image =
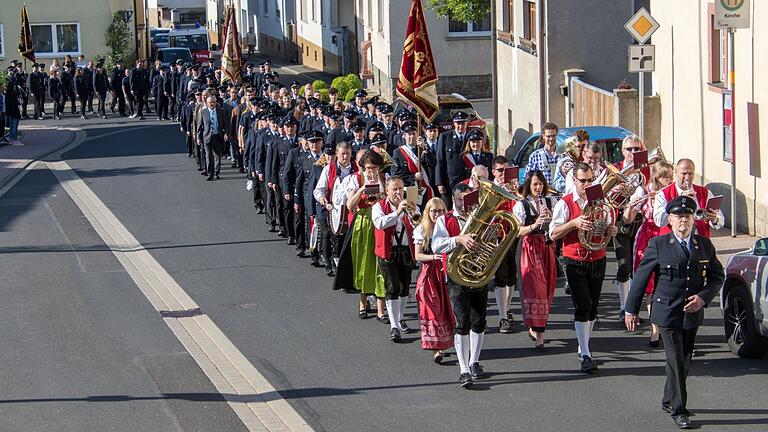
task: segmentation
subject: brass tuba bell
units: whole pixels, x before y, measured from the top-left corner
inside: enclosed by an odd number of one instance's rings
[[[476,247],[471,251],[459,244],[449,255],[446,265],[449,277],[459,285],[475,288],[482,288],[490,282],[504,257],[505,257],[518,233],[520,223],[516,217],[509,212],[497,209],[500,204],[513,198],[512,194],[505,189],[486,180],[477,179],[479,196],[478,204],[468,217],[460,235],[475,234]]]

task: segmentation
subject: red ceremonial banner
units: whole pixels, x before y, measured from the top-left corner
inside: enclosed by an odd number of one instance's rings
[[[401,69],[397,86],[397,93],[411,104],[429,121],[436,115],[439,109],[437,97],[436,83],[438,78],[427,30],[423,9],[420,0],[413,0],[411,6],[405,38]]]

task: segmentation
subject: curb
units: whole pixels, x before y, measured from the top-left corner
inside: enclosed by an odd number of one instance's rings
[[[68,137],[63,144],[41,155],[25,160],[21,160],[21,163],[17,167],[11,168],[12,172],[5,176],[0,178],[0,197],[3,195],[25,175],[31,165],[42,160],[72,144],[82,137],[78,132],[85,134],[82,129],[66,128],[55,128],[55,130],[69,132]]]

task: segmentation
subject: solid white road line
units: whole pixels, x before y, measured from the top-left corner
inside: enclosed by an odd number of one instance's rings
[[[44,162],[60,183],[156,310],[161,313],[165,322],[250,431],[311,431],[312,429],[290,405],[257,370],[189,296],[126,228],[65,161]]]

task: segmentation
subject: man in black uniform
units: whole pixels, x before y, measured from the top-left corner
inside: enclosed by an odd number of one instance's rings
[[[76,102],[74,88],[74,81],[73,72],[70,66],[64,65],[62,69],[61,76],[61,80],[63,87],[63,97],[61,107],[61,113],[63,113],[68,98],[71,102],[71,114],[75,114],[76,110]]]
[[[136,66],[132,70],[130,76],[130,84],[131,92],[136,104],[136,110],[131,117],[132,118],[138,117],[143,120],[144,119],[143,112],[146,100],[146,95],[149,90],[149,76],[147,71],[143,68],[143,64],[141,60],[136,60]]]
[[[453,119],[454,129],[440,134],[437,144],[437,163],[435,175],[435,182],[438,188],[438,192],[450,208],[452,199],[451,192],[458,183],[468,178],[465,162],[462,157],[462,153],[466,144],[467,123],[469,118],[468,114],[460,110],[453,115]]]
[[[93,74],[93,87],[98,99],[98,104],[97,106],[98,114],[102,119],[106,119],[106,96],[109,90],[109,79],[105,70],[103,62],[99,62],[96,66],[96,69]]]
[[[302,159],[302,167],[298,174],[295,187],[295,196],[303,196],[303,205],[305,210],[307,233],[310,251],[311,265],[315,267],[320,267],[321,265],[319,260],[320,256],[319,244],[313,246],[310,241],[311,233],[311,225],[319,223],[315,219],[318,211],[327,213],[324,207],[317,204],[313,195],[314,190],[323,168],[323,166],[317,164],[322,152],[323,142],[323,134],[319,131],[310,131],[305,136],[308,142],[309,150],[308,155]]]
[[[417,140],[424,140],[424,149],[421,154],[422,156],[422,167],[427,175],[429,184],[432,189],[435,197],[439,195],[435,176],[437,163],[437,141],[440,129],[438,124],[434,122],[431,122],[424,125],[424,135],[419,137]]]
[[[368,149],[370,145],[368,140],[365,136],[365,129],[366,125],[364,121],[357,119],[352,125],[352,137],[349,141],[352,147],[353,154],[357,154],[358,151],[363,149],[366,150]]]
[[[711,240],[693,233],[694,212],[697,207],[696,201],[688,196],[678,196],[668,202],[666,209],[672,232],[651,239],[632,281],[626,305],[625,321],[628,331],[634,331],[639,320],[637,315],[642,305],[646,287],[652,276],[655,281],[655,290],[653,294],[650,321],[660,327],[666,358],[666,381],[661,409],[671,414],[676,425],[683,430],[691,427],[690,414],[686,407],[687,397],[686,379],[688,375],[696,334],[704,318],[704,310],[717,294],[724,281],[724,272]]]
[[[240,125],[242,129],[244,143],[243,160],[248,174],[253,181],[254,206],[257,210],[258,214],[265,214],[266,198],[264,194],[263,177],[259,178],[256,161],[256,144],[260,135],[269,131],[266,118],[266,112],[260,110],[256,101],[257,98],[252,98],[251,103],[251,115],[242,115]]]
[[[88,87],[86,96],[87,100],[86,104],[88,114],[93,114],[93,97],[95,93],[94,83],[93,78],[95,70],[93,61],[88,61],[83,69],[83,75],[85,78]]]
[[[308,148],[308,141],[303,137],[298,137],[299,145],[290,150],[286,159],[285,166],[280,175],[281,186],[282,190],[292,194],[294,228],[297,256],[302,257],[306,257],[307,241],[305,222],[305,214],[302,195],[296,194],[296,183],[299,172],[301,172],[303,159],[307,158],[309,154]]]
[[[29,80],[29,88],[34,97],[34,119],[43,120],[43,110],[44,106],[46,89],[45,82],[45,73],[40,71],[40,65],[35,63],[33,71],[30,75]]]
[[[185,135],[188,157],[193,159],[194,155],[195,145],[193,118],[194,109],[197,103],[195,93],[190,93],[188,97],[188,102],[179,108],[180,111],[179,118],[181,132]]]
[[[270,227],[270,232],[277,232],[279,217],[277,211],[277,204],[273,198],[272,189],[268,182],[266,175],[266,169],[267,155],[274,139],[279,136],[278,126],[277,124],[278,114],[272,110],[267,113],[268,127],[266,131],[257,135],[254,150],[254,158],[256,166],[256,170],[260,183],[262,196],[265,201],[266,207],[266,221]],[[284,231],[285,226],[280,226],[280,230]]]
[[[112,99],[110,105],[110,109],[113,114],[115,113],[115,106],[117,103],[120,116],[126,116],[126,112],[125,95],[122,86],[122,81],[125,75],[125,72],[122,59],[117,59],[115,63],[116,65],[111,74],[110,79],[112,94]]]
[[[282,202],[278,207],[282,212],[282,218],[284,221],[289,245],[296,245],[296,236],[294,220],[293,200],[292,189],[283,189],[283,185],[282,176],[288,166],[288,155],[291,150],[298,147],[298,141],[296,135],[298,122],[292,115],[282,118],[282,123],[284,135],[276,139],[270,149],[271,153],[268,157],[270,164],[268,171],[269,180],[268,181],[272,183],[276,198],[280,198]]]

